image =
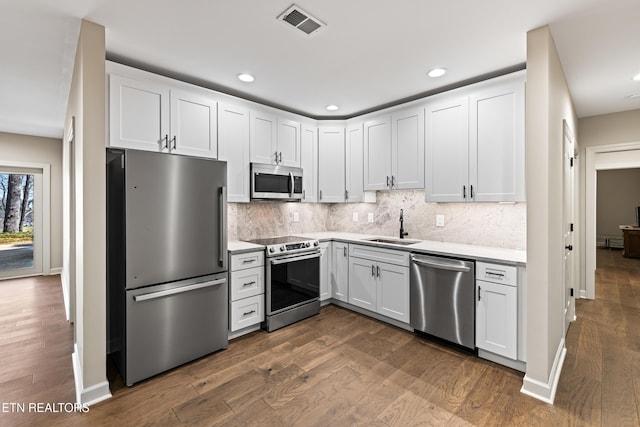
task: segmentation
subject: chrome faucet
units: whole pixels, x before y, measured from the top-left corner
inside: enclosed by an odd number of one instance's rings
[[[400,228],[399,235],[400,239],[402,239],[409,234],[406,231],[405,233],[403,225],[404,221],[403,214],[403,209],[400,209],[400,220],[399,218],[400,224]]]

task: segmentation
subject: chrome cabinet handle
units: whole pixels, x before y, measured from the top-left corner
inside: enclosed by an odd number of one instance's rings
[[[478,286],[478,301],[481,301],[481,288],[482,287]]]
[[[303,189],[302,198],[304,200],[306,200],[306,190]]]
[[[319,200],[322,200],[322,190],[319,190]]]
[[[246,259],[241,262],[244,264],[246,264],[256,262],[256,259],[254,258],[252,259]]]
[[[474,197],[473,185],[470,185],[470,199],[473,199]]]
[[[372,277],[375,277],[375,266],[373,265],[371,266],[372,270]]]
[[[393,188],[395,184],[395,176],[392,175],[391,178],[391,188]]]
[[[463,185],[463,199],[466,199],[466,185]]]
[[[343,256],[346,257],[347,255],[347,247],[345,247],[347,246],[343,247]]]
[[[387,176],[386,179],[386,186],[389,187],[389,176]]]
[[[376,267],[377,273],[377,277],[380,277],[380,270],[379,266]]]
[[[242,285],[243,287],[250,286],[256,284],[256,281],[250,281],[252,282],[247,282]]]
[[[345,190],[345,200],[348,200],[349,196],[349,194],[348,190]]]
[[[172,150],[175,150],[176,148],[176,139],[177,139],[176,135],[174,135],[171,141],[172,141],[173,145],[172,143]]]
[[[281,163],[282,161],[282,152],[279,152],[279,156],[278,163]]]
[[[274,161],[277,165],[278,161],[278,152],[276,152],[278,151],[274,152]]]
[[[169,142],[168,138],[168,134],[164,134],[166,135],[161,139],[161,142],[164,141],[164,144],[163,149],[168,149],[168,142]]]
[[[256,312],[256,310],[250,310],[252,311],[245,312],[244,311],[243,316],[247,316]]]

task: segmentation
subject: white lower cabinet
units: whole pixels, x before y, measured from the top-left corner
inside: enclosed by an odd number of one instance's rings
[[[258,329],[265,316],[264,307],[265,302],[264,295],[264,251],[256,251],[230,255],[230,263],[229,284],[230,294],[229,323],[230,339],[252,331]]]
[[[320,250],[321,254],[320,259],[320,302],[331,298],[331,290],[330,286],[331,276],[331,266],[332,262],[331,255],[331,243],[327,242],[320,242]]]
[[[348,300],[350,304],[372,311],[376,311],[377,282],[375,264],[368,260],[360,258],[349,258],[349,296]]]
[[[350,250],[348,278],[348,303],[405,323],[409,323],[409,267],[408,252],[390,250],[357,245],[350,245]],[[360,256],[354,257],[354,253]]]
[[[330,286],[332,298],[344,302],[348,302],[349,272],[349,247],[348,243],[340,242],[332,242],[332,270]]]
[[[518,295],[516,267],[506,266],[476,262],[476,269],[477,276],[476,285],[476,346],[480,349],[514,360],[518,359]]]

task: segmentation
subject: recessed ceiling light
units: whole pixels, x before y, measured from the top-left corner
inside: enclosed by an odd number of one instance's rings
[[[332,104],[331,105],[327,105],[326,108],[329,111],[335,111],[339,109],[339,106]]]
[[[427,74],[428,76],[434,78],[440,77],[447,73],[447,69],[445,68],[434,68],[427,72]]]
[[[237,77],[238,79],[244,82],[252,82],[256,79],[255,78],[253,75],[246,73],[241,73],[237,75]]]
[[[634,81],[640,81],[640,73],[636,74],[633,78]]]

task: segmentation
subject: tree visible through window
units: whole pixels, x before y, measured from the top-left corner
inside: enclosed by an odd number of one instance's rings
[[[34,176],[26,174],[4,174],[0,175],[0,224],[2,228],[0,235],[0,270],[9,270],[33,267],[33,231],[34,213],[33,198]]]

